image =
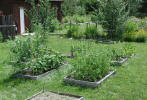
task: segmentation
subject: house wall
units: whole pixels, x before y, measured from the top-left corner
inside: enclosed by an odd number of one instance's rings
[[[0,11],[3,11],[3,14],[0,15],[13,15],[13,19],[15,24],[16,24],[17,28],[17,33],[20,34],[21,32],[20,17],[20,7],[29,8],[31,8],[31,6],[26,3],[25,4],[25,0],[0,0]],[[61,23],[62,21],[62,15],[61,6],[61,2],[55,1],[51,1],[51,2],[52,7],[56,7],[58,8],[57,13],[57,18]],[[25,17],[25,29],[26,31],[29,27],[30,26],[30,22],[28,20],[26,15]]]

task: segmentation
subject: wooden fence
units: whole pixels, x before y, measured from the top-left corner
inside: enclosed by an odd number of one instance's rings
[[[15,38],[16,32],[17,29],[15,24],[13,20],[13,16],[12,15],[9,15],[5,16],[0,16],[0,32],[2,33],[3,37],[4,40],[10,38],[10,36],[13,40]]]

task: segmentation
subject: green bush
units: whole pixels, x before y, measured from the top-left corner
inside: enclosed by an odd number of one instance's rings
[[[3,36],[1,32],[0,33],[0,44],[3,40]]]
[[[101,52],[97,53],[91,53],[88,55],[83,55],[77,58],[78,59],[75,65],[74,64],[76,71],[74,74],[74,78],[78,80],[81,80],[93,82],[97,81],[106,75],[110,70],[110,66],[109,59],[107,55]]]
[[[100,37],[105,37],[107,35],[104,31],[101,25],[97,25],[97,27],[93,25],[91,25],[87,27],[86,28],[84,33],[87,39],[96,39]]]
[[[72,37],[76,39],[79,39],[84,37],[83,31],[82,33],[79,27],[80,26],[72,26],[68,29],[67,33],[67,37]]]
[[[35,75],[41,74],[50,70],[55,69],[56,69],[62,65],[65,60],[65,56],[61,54],[60,53],[53,50],[47,49],[49,48],[45,48],[41,50],[39,57],[35,58],[29,62],[28,66],[27,68],[31,69],[31,74],[32,72],[34,76]]]
[[[32,48],[33,46],[31,38],[24,39],[22,38],[18,38],[20,39],[16,39],[13,44],[12,44],[10,49],[13,59],[17,61],[15,62],[24,62],[28,61],[29,57],[30,59],[32,55]]]
[[[81,15],[83,16],[79,15],[74,15],[72,16],[67,16],[63,18],[63,22],[66,23],[68,22],[69,24],[70,21],[75,23],[79,23],[90,22],[91,20],[91,16],[87,15]]]
[[[130,33],[130,32],[134,32],[138,30],[138,27],[136,23],[134,22],[130,22],[126,24],[125,27],[125,32]]]
[[[103,28],[107,30],[108,34],[108,37],[112,39],[114,39],[121,38],[124,32],[124,26],[125,22],[127,19],[128,15],[128,11],[126,10],[127,8],[127,4],[123,1],[125,0],[102,0],[98,1],[100,2],[99,8],[95,10],[95,11],[94,15],[97,16],[98,23],[99,21],[103,26]]]
[[[123,35],[123,39],[124,41],[133,42],[145,42],[147,37],[147,32],[143,30],[139,30],[135,32],[133,32],[127,33],[127,32]]]
[[[108,48],[109,53],[108,54],[108,55],[111,59],[111,61],[118,61],[125,57],[129,57],[133,55],[134,53],[135,55],[135,47],[133,45],[126,43],[122,46],[120,47],[111,46],[113,47]]]
[[[59,22],[58,20],[52,20],[51,23],[52,24],[47,26],[49,26],[48,29],[49,32],[54,32],[56,29],[56,27]]]
[[[20,70],[29,69],[29,74],[31,74],[36,75],[41,74],[47,71],[58,68],[65,60],[65,56],[61,54],[60,53],[46,47],[45,48],[45,44],[40,44],[43,42],[41,42],[42,40],[38,37],[42,37],[40,35],[36,36],[34,37],[36,38],[19,38],[16,40],[14,42],[10,50],[11,52],[12,60],[15,60],[13,67]]]
[[[87,39],[94,38],[96,39],[96,37],[97,39],[99,34],[96,26],[88,26],[85,31],[85,34]]]

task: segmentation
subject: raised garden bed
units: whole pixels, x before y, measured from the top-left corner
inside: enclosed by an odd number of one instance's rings
[[[12,75],[13,78],[23,78],[28,79],[37,80],[48,75],[52,72],[56,70],[57,70],[57,69],[53,69],[46,72],[42,74],[38,75],[34,75],[30,74],[28,69],[25,69],[22,71],[17,72]],[[62,67],[66,66],[68,63],[64,63],[63,65],[58,68],[58,69]],[[25,74],[24,75],[24,73],[25,73]]]
[[[74,73],[73,73],[70,75],[64,78],[64,82],[70,84],[75,85],[79,85],[84,87],[95,88],[96,88],[105,80],[115,73],[116,71],[115,70],[110,72],[106,75],[106,76],[96,82],[92,82],[79,80],[73,79],[72,76]]]
[[[122,58],[121,60],[117,61],[111,61],[111,65],[120,66],[128,60],[128,57],[124,57],[126,58]]]
[[[110,44],[114,44],[115,42],[116,41],[108,40],[99,40],[98,43]]]
[[[63,93],[53,92],[49,91],[51,92],[47,91],[44,91],[40,92],[31,97],[25,100],[83,100],[83,97],[81,96],[69,94]]]
[[[132,56],[127,57],[123,57],[121,60],[117,61],[113,61],[112,60],[111,65],[120,66],[126,62],[129,58],[132,58],[136,55],[134,54],[130,55]]]
[[[65,55],[67,58],[74,58],[75,56],[71,53],[69,53]]]

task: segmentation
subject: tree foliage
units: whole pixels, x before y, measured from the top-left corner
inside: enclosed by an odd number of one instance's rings
[[[108,33],[108,37],[110,38],[121,37],[122,34],[124,29],[124,22],[127,20],[128,12],[126,9],[127,5],[124,1],[120,0],[102,0],[104,1],[100,1],[100,5],[98,9],[96,9],[94,14],[98,17],[97,18],[98,22],[102,24],[105,29],[106,29]]]
[[[52,23],[52,18],[53,20],[56,16],[56,14],[55,9],[51,8],[50,0],[41,0],[37,3],[34,1],[30,0],[26,0],[26,2],[28,2],[32,7],[32,8],[28,10],[27,8],[27,13],[29,18],[31,22],[31,24],[41,24],[43,28],[43,30],[46,30]]]

